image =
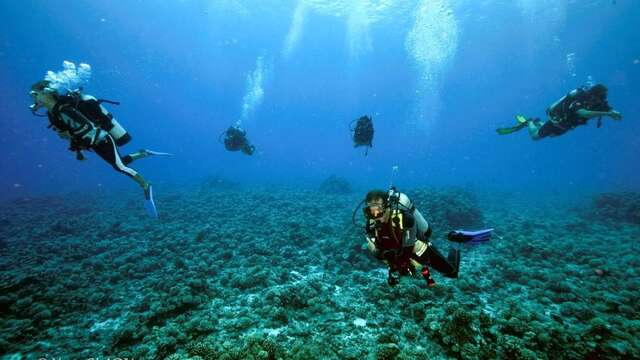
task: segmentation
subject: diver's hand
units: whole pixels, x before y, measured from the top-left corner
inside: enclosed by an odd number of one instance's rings
[[[611,110],[610,112],[609,110],[608,116],[615,120],[621,120],[622,118],[622,117],[621,113],[615,110]]]
[[[372,238],[367,237],[367,246],[370,252],[374,254],[376,254],[378,251],[375,245],[375,240]]]
[[[388,274],[387,282],[389,286],[394,287],[399,283],[399,279],[393,275],[391,271]]]

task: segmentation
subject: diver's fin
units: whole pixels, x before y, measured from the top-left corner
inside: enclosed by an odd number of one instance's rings
[[[515,116],[517,123],[516,125],[511,127],[501,128],[496,129],[496,132],[500,135],[505,135],[513,133],[520,130],[525,127],[526,127],[529,120],[524,116],[519,114]]]
[[[490,240],[492,234],[493,228],[489,229],[485,229],[476,231],[469,231],[459,230],[451,231],[448,235],[448,240],[453,242],[464,243],[468,243],[475,244],[485,242]]]
[[[507,135],[518,131],[527,126],[527,125],[526,121],[525,123],[519,123],[519,124],[512,127],[500,128],[496,129],[496,132],[500,135]]]
[[[157,219],[158,215],[156,207],[154,202],[152,186],[150,184],[149,186],[145,191],[145,198],[144,205],[148,215],[152,218]]]
[[[173,154],[164,152],[160,152],[147,149],[142,149],[141,152],[142,152],[149,156],[151,155],[156,156],[173,156]]]

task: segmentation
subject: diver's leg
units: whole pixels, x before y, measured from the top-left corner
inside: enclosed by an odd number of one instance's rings
[[[424,265],[428,265],[445,276],[452,278],[457,278],[458,274],[460,259],[460,253],[458,249],[452,248],[449,251],[448,257],[446,259],[431,243],[421,255],[416,254],[414,257],[417,261]]]
[[[112,166],[115,170],[124,174],[130,177],[140,185],[146,193],[148,191],[150,184],[135,170],[125,165],[133,161],[134,160],[129,159],[130,155],[125,156],[124,158],[120,156],[117,146],[109,134],[103,141],[96,145],[93,149],[98,155]]]
[[[93,150],[116,170],[132,178],[143,189],[145,198],[145,208],[149,216],[156,219],[158,215],[153,197],[153,192],[151,184],[144,179],[143,176],[133,169],[125,165],[125,162],[119,153],[117,146],[111,137],[112,136],[107,136],[105,140],[93,147]],[[130,163],[132,159],[125,159]]]
[[[532,140],[537,140],[541,139],[539,132],[543,124],[539,121],[529,120],[528,122],[527,120],[527,125],[529,134]]]
[[[444,275],[451,278],[456,278],[458,275],[460,256],[459,250],[452,248],[447,259],[430,243],[428,243],[418,240],[414,246],[413,251],[412,262],[415,269],[418,265],[422,265],[421,274],[429,286],[434,286],[436,282],[432,279],[429,265]]]

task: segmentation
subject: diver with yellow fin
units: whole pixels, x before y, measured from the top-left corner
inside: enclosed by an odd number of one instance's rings
[[[31,88],[30,95],[35,102],[29,107],[35,116],[48,117],[50,123],[48,127],[56,131],[59,137],[70,141],[69,150],[75,152],[77,160],[85,160],[82,151],[93,151],[112,166],[115,170],[128,176],[138,183],[144,191],[145,199],[145,208],[149,216],[154,218],[158,216],[153,197],[152,184],[145,180],[141,174],[127,165],[133,161],[150,156],[170,156],[172,154],[143,149],[125,156],[120,155],[118,147],[127,144],[131,139],[130,135],[102,105],[102,103],[118,104],[117,102],[106,100],[99,100],[92,96],[83,94],[78,90],[70,91],[60,94],[61,89],[57,87],[49,80],[43,80],[34,84]],[[46,115],[40,115],[37,111],[43,107],[47,110]]]
[[[607,96],[608,90],[603,84],[597,84],[592,86],[583,86],[573,90],[558,100],[547,109],[548,121],[543,121],[538,118],[527,118],[522,115],[516,115],[517,122],[515,126],[495,129],[499,135],[507,135],[518,131],[526,127],[528,129],[530,137],[534,140],[538,140],[546,137],[553,137],[561,135],[578,126],[585,125],[591,118],[597,118],[597,127],[600,128],[602,124],[602,117],[606,116],[616,120],[622,120],[622,115],[608,104]]]

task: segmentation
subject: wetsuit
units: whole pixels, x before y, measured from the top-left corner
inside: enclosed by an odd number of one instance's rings
[[[587,124],[588,118],[578,116],[578,110],[600,111],[605,112],[612,109],[606,100],[600,101],[593,101],[586,90],[580,88],[569,93],[546,111],[550,119],[539,128],[538,133],[539,138],[543,138],[549,136],[558,136],[578,126]]]
[[[254,152],[254,146],[249,143],[246,137],[246,132],[240,128],[231,126],[227,129],[224,141],[225,148],[229,151],[235,151],[242,150],[243,153],[250,155]]]
[[[391,271],[396,271],[403,275],[415,272],[414,265],[419,264],[425,267],[430,266],[445,276],[454,278],[458,276],[458,272],[460,257],[458,250],[452,248],[447,259],[428,241],[432,231],[428,223],[419,211],[411,205],[411,209],[393,210],[390,220],[386,223],[379,223],[372,219],[368,221],[366,231],[369,242],[375,244],[374,254],[378,259],[386,261]]]
[[[69,96],[65,96],[60,98],[54,107],[47,114],[52,128],[62,134],[67,133],[70,137],[70,150],[77,152],[78,158],[82,160],[81,150],[90,150],[94,151],[117,171],[131,177],[138,175],[135,170],[126,166],[134,160],[129,155],[122,157],[118,150],[118,145],[113,138],[104,128],[109,128],[112,117],[95,99],[86,101]],[[131,138],[129,136],[125,142]]]

